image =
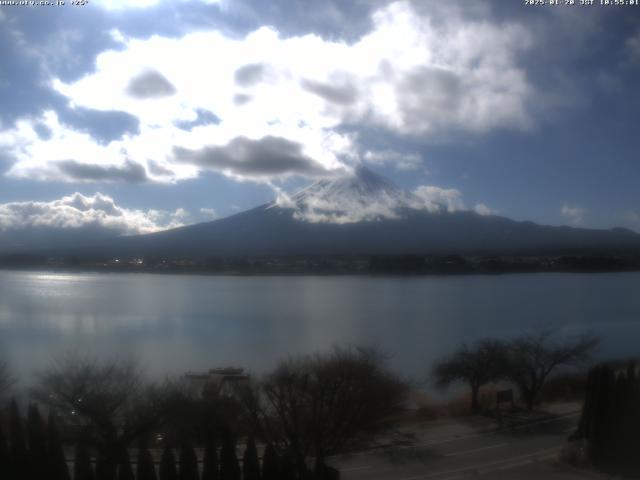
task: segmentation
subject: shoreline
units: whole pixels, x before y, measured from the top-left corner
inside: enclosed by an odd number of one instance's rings
[[[0,265],[0,271],[17,272],[45,272],[75,274],[84,273],[107,274],[137,274],[223,276],[233,277],[300,276],[322,277],[343,276],[374,277],[439,277],[462,276],[499,276],[515,274],[596,274],[640,272],[640,267],[616,268],[541,268],[496,270],[482,269],[461,269],[422,271],[417,271],[357,269],[289,269],[285,268],[261,269],[212,269],[192,267],[160,268],[148,267],[72,266],[43,264],[27,266],[11,265]]]

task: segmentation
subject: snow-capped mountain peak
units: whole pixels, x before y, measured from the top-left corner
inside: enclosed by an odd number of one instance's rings
[[[418,207],[420,203],[416,196],[399,188],[383,177],[360,165],[351,174],[333,179],[323,179],[298,192],[284,201],[276,201],[277,206],[294,209],[294,216],[298,219],[316,223],[351,223],[376,220],[387,218],[399,218],[404,210]]]

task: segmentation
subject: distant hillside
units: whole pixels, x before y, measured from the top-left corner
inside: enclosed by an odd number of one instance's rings
[[[481,215],[471,211],[452,211],[432,205],[423,209],[418,200],[367,169],[358,169],[353,176],[319,182],[291,197],[288,201],[268,204],[223,219],[145,235],[102,239],[98,237],[69,239],[56,245],[33,244],[33,251],[63,255],[192,258],[221,257],[372,255],[435,254],[480,255],[561,255],[591,253],[640,253],[640,235],[622,228],[605,230],[537,225],[531,222],[519,222],[495,215]]]

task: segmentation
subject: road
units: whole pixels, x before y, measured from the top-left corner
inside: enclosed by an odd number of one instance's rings
[[[447,432],[446,426],[440,426],[443,435],[421,436],[419,430],[412,436],[418,440],[411,445],[394,446],[334,459],[332,463],[341,470],[343,480],[450,480],[462,478],[476,478],[538,480],[574,480],[587,478],[584,473],[562,465],[556,461],[559,449],[565,444],[568,434],[574,430],[578,417],[577,413],[558,418],[541,421],[534,424],[507,431],[481,432],[467,431],[463,433]],[[424,430],[430,427],[425,423]]]

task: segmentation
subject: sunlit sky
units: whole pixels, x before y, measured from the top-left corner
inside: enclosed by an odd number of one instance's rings
[[[126,233],[145,232],[227,216],[273,199],[280,192],[292,192],[316,179],[347,174],[355,165],[365,164],[407,190],[426,188],[454,192],[461,207],[544,223],[606,228],[624,226],[640,231],[640,121],[640,7],[525,6],[521,1],[251,0],[90,0],[88,6],[0,6],[0,229],[20,228],[33,224],[72,228],[91,223]]]

